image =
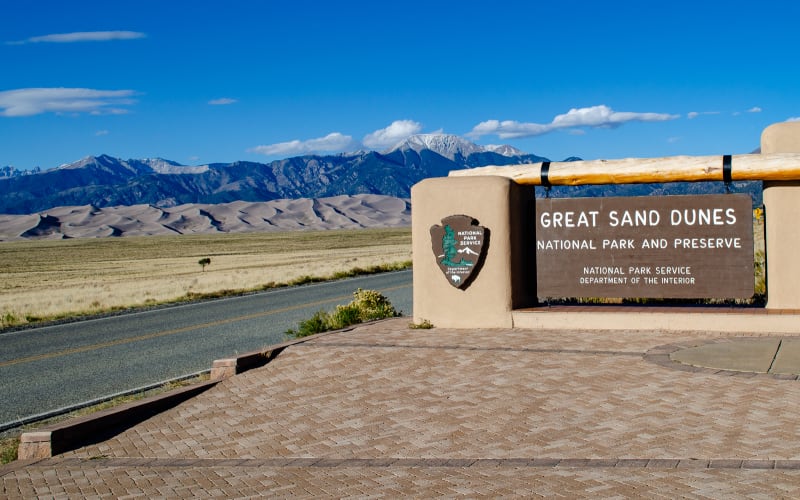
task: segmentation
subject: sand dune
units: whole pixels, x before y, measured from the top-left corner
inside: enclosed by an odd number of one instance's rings
[[[378,195],[365,194],[314,199],[276,200],[268,202],[249,202],[239,201],[223,204],[189,204],[168,208],[159,208],[149,205],[122,206],[99,208],[90,205],[54,208],[37,214],[25,215],[0,215],[0,240],[88,238],[173,234],[205,234],[219,232],[250,232],[410,226],[411,221],[410,200]]]

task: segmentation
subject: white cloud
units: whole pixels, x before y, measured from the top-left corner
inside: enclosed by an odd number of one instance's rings
[[[107,130],[99,130],[93,135],[98,136],[104,136],[109,134],[109,131]]]
[[[344,151],[349,148],[355,145],[352,137],[336,132],[328,134],[324,137],[311,139],[302,141],[296,140],[268,145],[255,146],[247,151],[271,156],[276,155],[295,155],[318,152]]]
[[[77,32],[57,34],[51,34],[33,37],[21,41],[11,42],[7,42],[7,44],[14,45],[19,45],[29,43],[69,43],[93,41],[102,41],[121,40],[138,39],[147,37],[144,33],[131,31],[94,31],[90,32]]]
[[[12,117],[29,116],[50,112],[57,113],[125,114],[129,111],[121,106],[133,105],[136,101],[130,97],[137,94],[132,90],[100,90],[81,88],[26,88],[0,92],[0,116]]]
[[[412,135],[420,133],[423,127],[420,123],[410,120],[396,120],[386,127],[375,131],[365,136],[362,141],[365,147],[375,150],[382,149],[393,146]]]
[[[758,107],[759,106],[755,106],[747,110],[747,112],[752,113],[758,113],[762,111],[762,108]]]
[[[392,146],[412,135],[420,133],[423,125],[412,120],[396,120],[386,127],[366,135],[361,144],[350,136],[335,132],[323,137],[305,140],[296,140],[267,145],[257,146],[248,150],[248,152],[260,153],[269,156],[283,156],[322,152],[340,152],[357,149],[363,147],[376,150]]]
[[[510,120],[501,121],[497,120],[488,120],[477,124],[467,136],[477,139],[478,138],[485,135],[496,135],[502,139],[525,137],[534,136],[544,134],[552,130],[552,128],[545,125],[530,123],[522,123]]]
[[[791,117],[785,120],[787,122],[800,121],[800,117]]]
[[[208,104],[211,105],[229,105],[238,102],[238,100],[237,99],[227,98],[221,98],[217,99],[209,100]]]
[[[502,139],[509,139],[542,135],[560,129],[568,129],[580,127],[601,127],[605,128],[616,127],[628,122],[635,121],[651,122],[673,120],[680,116],[676,115],[659,113],[625,112],[617,112],[604,105],[570,109],[567,113],[558,115],[548,124],[527,123],[508,120],[504,121],[488,120],[480,123],[474,127],[468,136],[476,139],[485,135],[496,135]]]
[[[551,125],[555,128],[564,128],[588,126],[591,127],[613,127],[631,121],[642,121],[646,122],[659,121],[664,121],[677,118],[677,115],[670,115],[658,113],[616,112],[604,105],[599,105],[586,108],[572,109],[565,114],[559,115],[555,117]]]
[[[688,113],[687,114],[687,118],[690,119],[690,120],[702,115],[718,115],[722,113],[718,111],[711,111],[699,112],[693,111]]]

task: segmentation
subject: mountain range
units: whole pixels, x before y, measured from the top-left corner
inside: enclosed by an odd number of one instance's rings
[[[242,161],[194,166],[187,166],[165,159],[134,159],[124,160],[106,155],[92,156],[52,169],[25,172],[8,167],[0,169],[0,214],[31,214],[55,207],[90,205],[99,208],[115,206],[144,204],[165,208],[190,203],[215,204],[238,201],[261,202],[280,199],[315,198],[362,194],[376,194],[409,199],[411,186],[425,178],[446,176],[450,170],[489,165],[504,165],[545,161],[543,157],[525,153],[509,146],[480,146],[456,136],[439,134],[414,135],[385,152],[363,151],[324,156],[312,155],[289,158],[266,163]]]
[[[386,151],[361,151],[331,155],[307,155],[263,163],[241,161],[190,166],[159,158],[123,160],[106,155],[92,156],[51,169],[22,171],[9,167],[0,167],[0,215],[0,241],[24,238],[58,238],[187,233],[371,227],[410,224],[410,189],[424,178],[448,176],[449,171],[489,165],[506,165],[549,161],[543,157],[523,152],[510,146],[480,146],[457,136],[440,134],[413,135]],[[727,187],[721,182],[689,183],[572,186],[557,186],[548,191],[537,186],[537,196],[567,197],[576,196],[625,196],[722,193],[729,189],[750,194],[756,205],[761,205],[761,182],[737,182]],[[572,156],[562,161],[581,160]]]

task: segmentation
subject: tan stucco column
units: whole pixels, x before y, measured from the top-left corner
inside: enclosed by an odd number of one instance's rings
[[[427,179],[412,187],[413,305],[415,323],[428,320],[438,327],[464,328],[475,327],[513,327],[511,310],[535,304],[535,252],[531,243],[533,232],[534,188],[521,186],[506,178],[493,177],[460,177]],[[442,224],[442,219],[452,215],[467,215],[477,220],[480,226],[487,228],[490,234],[484,262],[478,274],[467,288],[461,289],[452,285],[441,271],[432,248],[430,227]]]
[[[800,180],[790,182],[764,182],[763,196],[766,221],[765,233],[767,260],[767,309],[800,309]],[[763,131],[761,139],[761,153],[800,153],[800,122],[785,122],[769,126]]]

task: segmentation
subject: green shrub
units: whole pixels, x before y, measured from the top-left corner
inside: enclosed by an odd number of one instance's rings
[[[434,326],[430,321],[426,319],[422,319],[420,323],[416,323],[412,322],[407,326],[411,329],[430,329],[434,328]]]
[[[332,330],[340,329],[361,322],[361,311],[353,303],[346,305],[339,305],[330,316],[329,319],[328,327]]]
[[[325,311],[319,310],[312,317],[305,320],[300,321],[297,330],[291,329],[285,331],[288,336],[297,338],[304,337],[330,330],[328,327],[330,320],[329,316]]]
[[[18,437],[12,437],[8,438],[0,438],[0,465],[9,463],[17,459],[19,443],[20,442]]]
[[[7,327],[14,326],[22,322],[20,320],[13,312],[8,311],[0,315],[0,327]]]
[[[764,296],[766,293],[766,259],[764,250],[756,252],[754,257],[755,279],[755,292],[756,296]]]
[[[319,311],[310,318],[299,322],[297,330],[290,329],[285,332],[290,337],[299,338],[327,331],[336,330],[360,323],[374,320],[400,316],[387,297],[376,291],[358,289],[354,294],[354,300],[346,305],[338,305],[331,314],[324,311]]]
[[[354,300],[350,305],[356,308],[359,312],[359,317],[361,322],[399,316],[399,314],[387,298],[379,292],[372,290],[366,290],[358,289],[354,294]]]

